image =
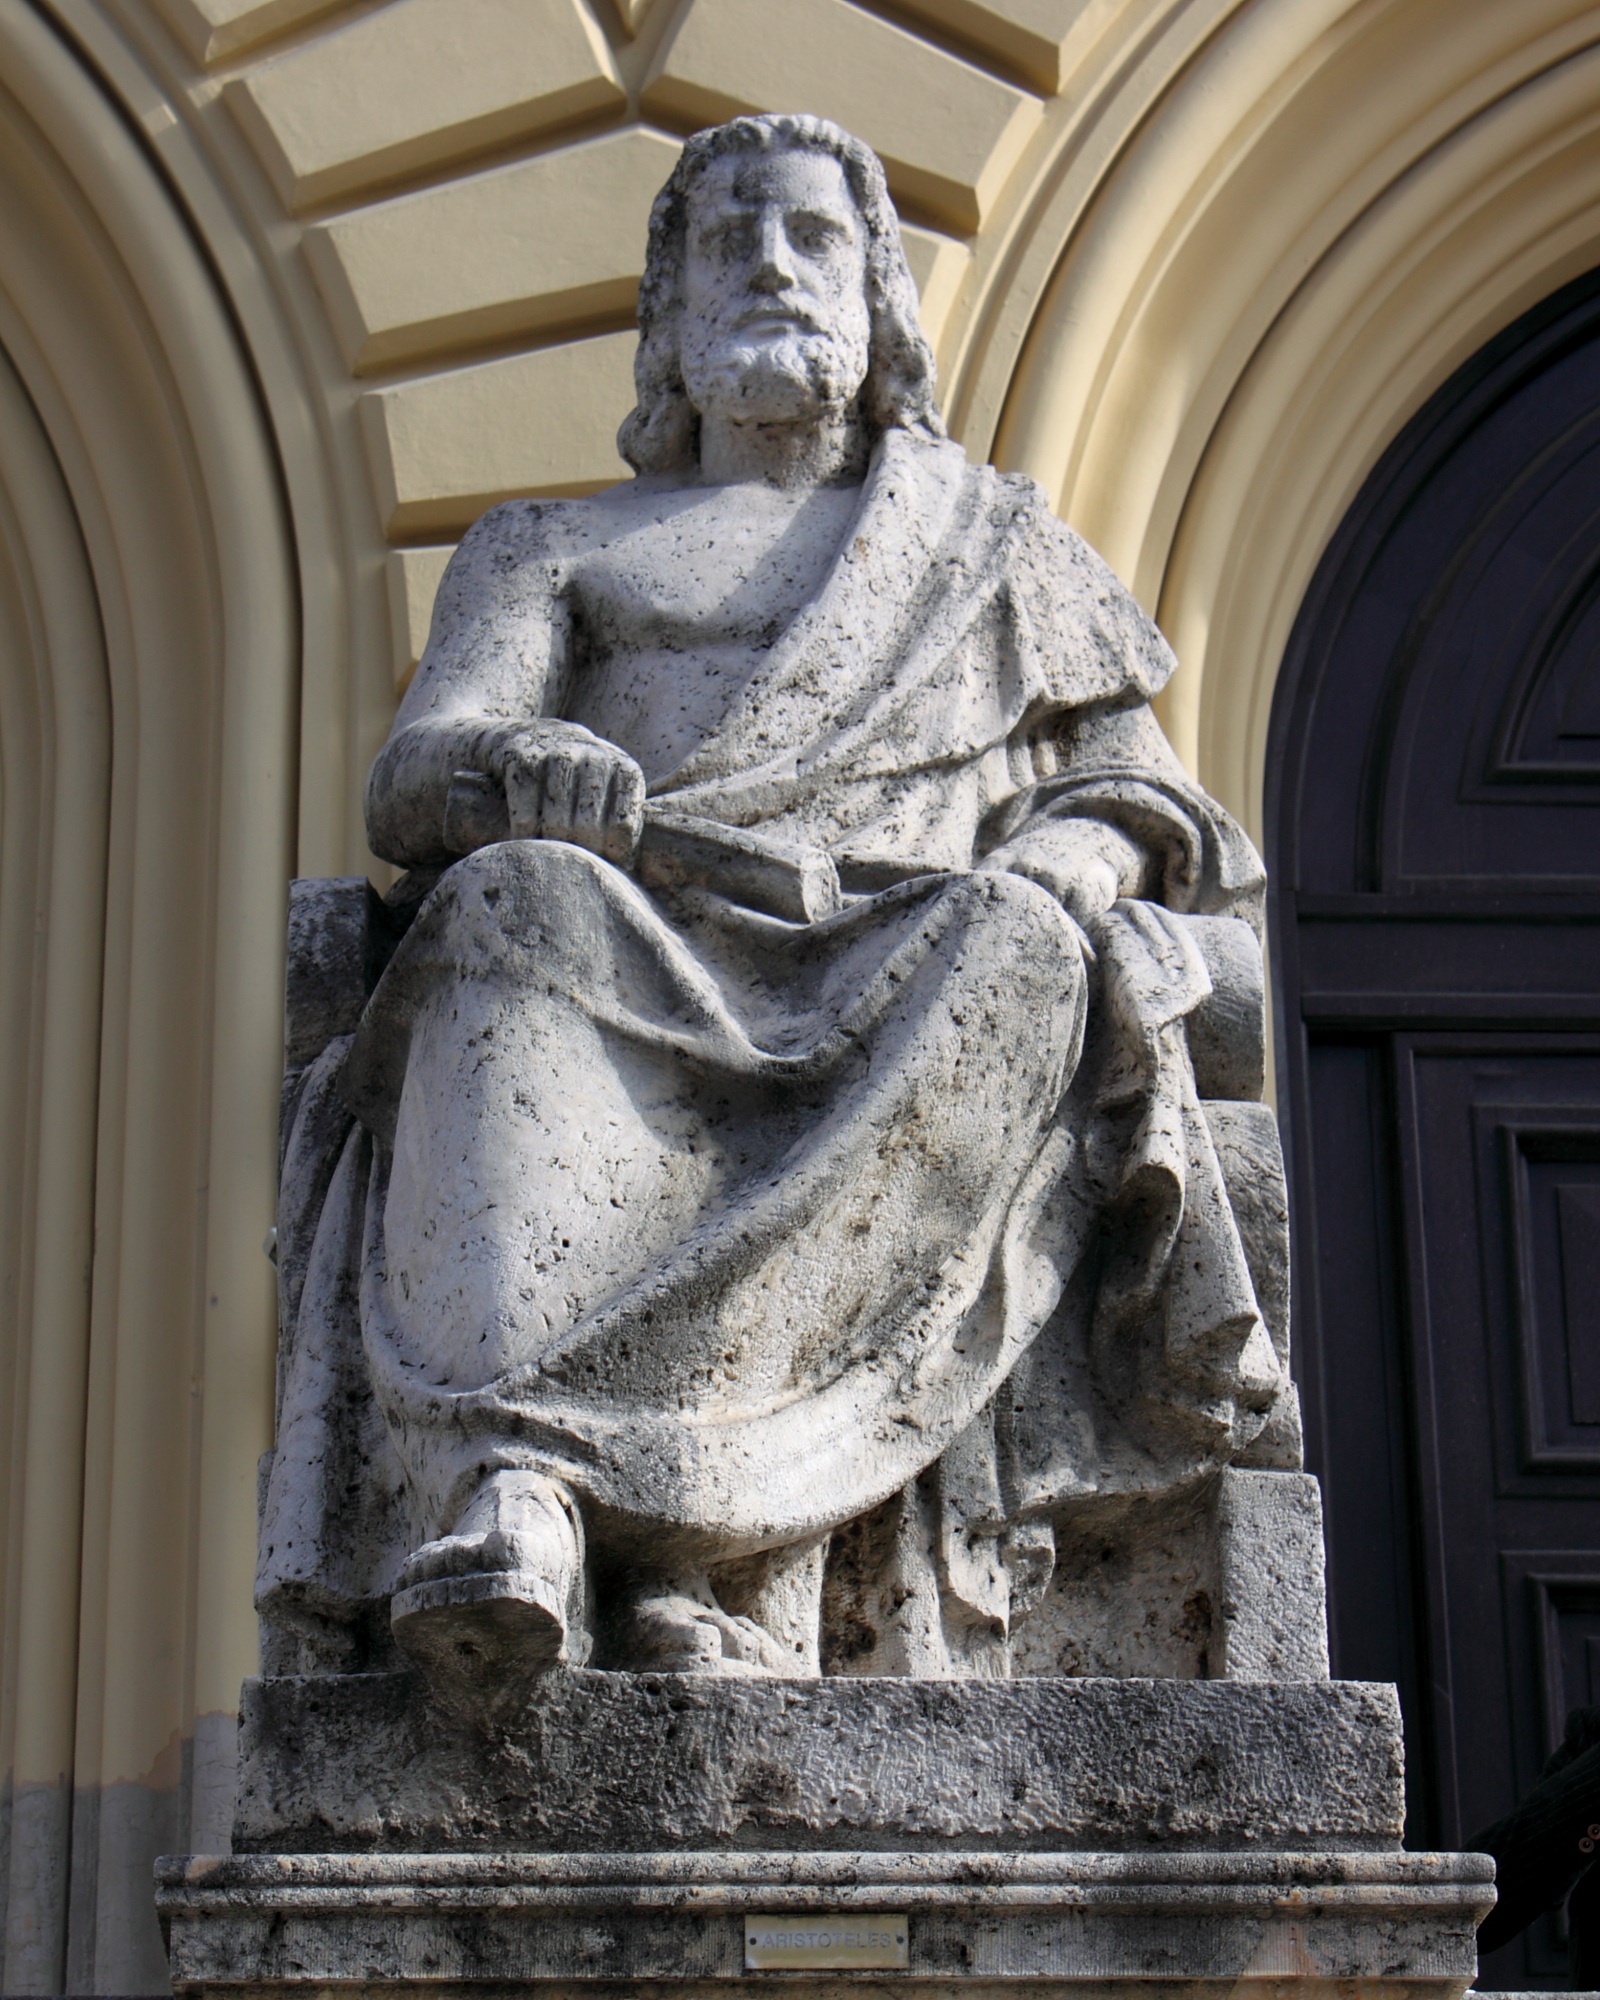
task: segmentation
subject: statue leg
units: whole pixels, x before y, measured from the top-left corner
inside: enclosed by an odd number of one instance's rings
[[[1080,1046],[1086,985],[1079,936],[1047,892],[1015,876],[931,877],[792,936],[725,924],[712,941],[671,926],[635,885],[575,847],[509,842],[451,870],[388,969],[357,1036],[340,1086],[375,1134],[361,1277],[361,1331],[375,1399],[391,1426],[425,1540],[401,1578],[394,1630],[416,1657],[455,1661],[447,1615],[457,1607],[492,1635],[508,1619],[535,1668],[562,1655],[561,1609],[563,1558],[491,1557],[489,1532],[467,1533],[490,1468],[512,1469],[578,1497],[595,1560],[602,1665],[806,1674],[815,1630],[796,1653],[787,1614],[739,1600],[729,1571],[777,1548],[802,1549],[919,1474],[988,1396],[1049,1305],[1055,1265],[1007,1253],[1058,1175],[1054,1118]],[[544,1597],[520,1580],[545,1571]]]
[[[563,1487],[534,1470],[501,1468],[488,1474],[451,1534],[421,1546],[406,1562],[390,1611],[395,1639],[440,1693],[460,1707],[480,1707],[501,1689],[515,1689],[549,1667],[583,1664],[591,1647],[584,1601],[584,1540],[579,1513]],[[820,1606],[826,1536],[721,1566],[714,1586],[707,1574],[636,1573],[613,1621],[616,1664],[624,1670],[808,1676],[819,1672]]]

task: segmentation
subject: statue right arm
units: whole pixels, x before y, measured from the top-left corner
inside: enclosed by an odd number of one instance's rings
[[[549,527],[550,508],[523,502],[492,508],[465,535],[440,584],[426,650],[384,747],[372,766],[366,793],[367,836],[374,852],[402,866],[441,865],[460,855],[446,838],[446,807],[452,784],[461,772],[487,779],[505,798],[507,830],[514,836],[570,839],[624,865],[631,861],[642,818],[644,783],[634,761],[578,725],[555,719],[565,696],[570,660],[570,619]]]

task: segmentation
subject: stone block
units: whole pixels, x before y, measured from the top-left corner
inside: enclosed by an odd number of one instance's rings
[[[1404,1809],[1399,1718],[1393,1688],[1357,1682],[1264,1686],[1195,1681],[818,1679],[810,1680],[575,1672],[548,1674],[522,1712],[491,1733],[434,1706],[419,1679],[405,1674],[282,1678],[245,1683],[236,1850],[253,1853],[506,1850],[637,1851],[684,1848],[1067,1850],[1107,1848],[1378,1849],[1398,1846]]]
[[[364,877],[296,879],[289,886],[285,994],[285,1069],[292,1075],[314,1059],[334,1036],[351,1032],[358,1022],[372,982],[371,933],[376,894]]]
[[[1230,1470],[1222,1476],[1216,1501],[1218,1590],[1208,1669],[1215,1678],[1239,1682],[1294,1682],[1326,1679],[1329,1672],[1320,1487],[1314,1477],[1300,1472]]]
[[[1055,1567],[1042,1602],[1019,1626],[1011,1646],[1012,1672],[1025,1675],[1100,1676],[1261,1681],[1327,1679],[1328,1667],[1319,1488],[1305,1473],[1228,1468],[1198,1490],[1057,1527]]]

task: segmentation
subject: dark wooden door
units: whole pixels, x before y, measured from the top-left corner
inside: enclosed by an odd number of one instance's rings
[[[1298,621],[1276,699],[1268,800],[1282,1087],[1296,1230],[1297,1339],[1310,1461],[1325,1483],[1334,1671],[1399,1682],[1407,1722],[1410,1845],[1457,1845],[1530,1786],[1574,1703],[1600,1703],[1600,272],[1537,307],[1450,380],[1383,458],[1327,553]],[[1566,1983],[1558,1920],[1495,1955],[1480,1983],[1501,1989]]]

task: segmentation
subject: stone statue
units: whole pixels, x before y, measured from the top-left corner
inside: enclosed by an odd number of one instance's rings
[[[636,477],[593,498],[499,505],[467,534],[441,587],[429,646],[367,789],[371,846],[405,871],[374,925],[384,963],[358,1018],[291,1078],[277,1243],[284,1308],[278,1440],[264,1495],[258,1608],[322,1672],[380,1662],[393,1644],[458,1694],[558,1665],[732,1675],[1007,1675],[1073,1536],[1123,1545],[1144,1507],[1178,1503],[1228,1466],[1296,1466],[1298,1425],[1285,1365],[1281,1176],[1260,1080],[1260,863],[1238,826],[1182,771],[1148,707],[1175,662],[1152,622],[1028,480],[974,465],[945,437],[896,220],[875,155],[820,119],[745,117],[691,139],[651,215],[634,408],[619,439]],[[1067,1671],[1140,1671],[1102,1652]]]
[[[890,1973],[974,1993],[1386,1993],[1461,2000],[1491,1892],[1487,1857],[1402,1853],[1403,1759],[1394,1689],[1329,1679],[1319,1509],[1287,1372],[1286,1215],[1274,1120],[1262,1097],[1261,868],[1240,829],[1182,772],[1148,707],[1174,663],[1157,630],[1030,482],[971,465],[944,437],[895,217],[873,154],[818,119],[746,117],[691,139],[652,214],[626,484],[589,499],[499,506],[468,533],[441,589],[429,646],[368,787],[370,841],[405,872],[383,899],[358,879],[292,887],[278,1263],[280,1406],[261,1515],[262,1674],[244,1683],[233,1853],[157,1865],[176,1991],[205,1996],[689,1990],[831,1994]]]

